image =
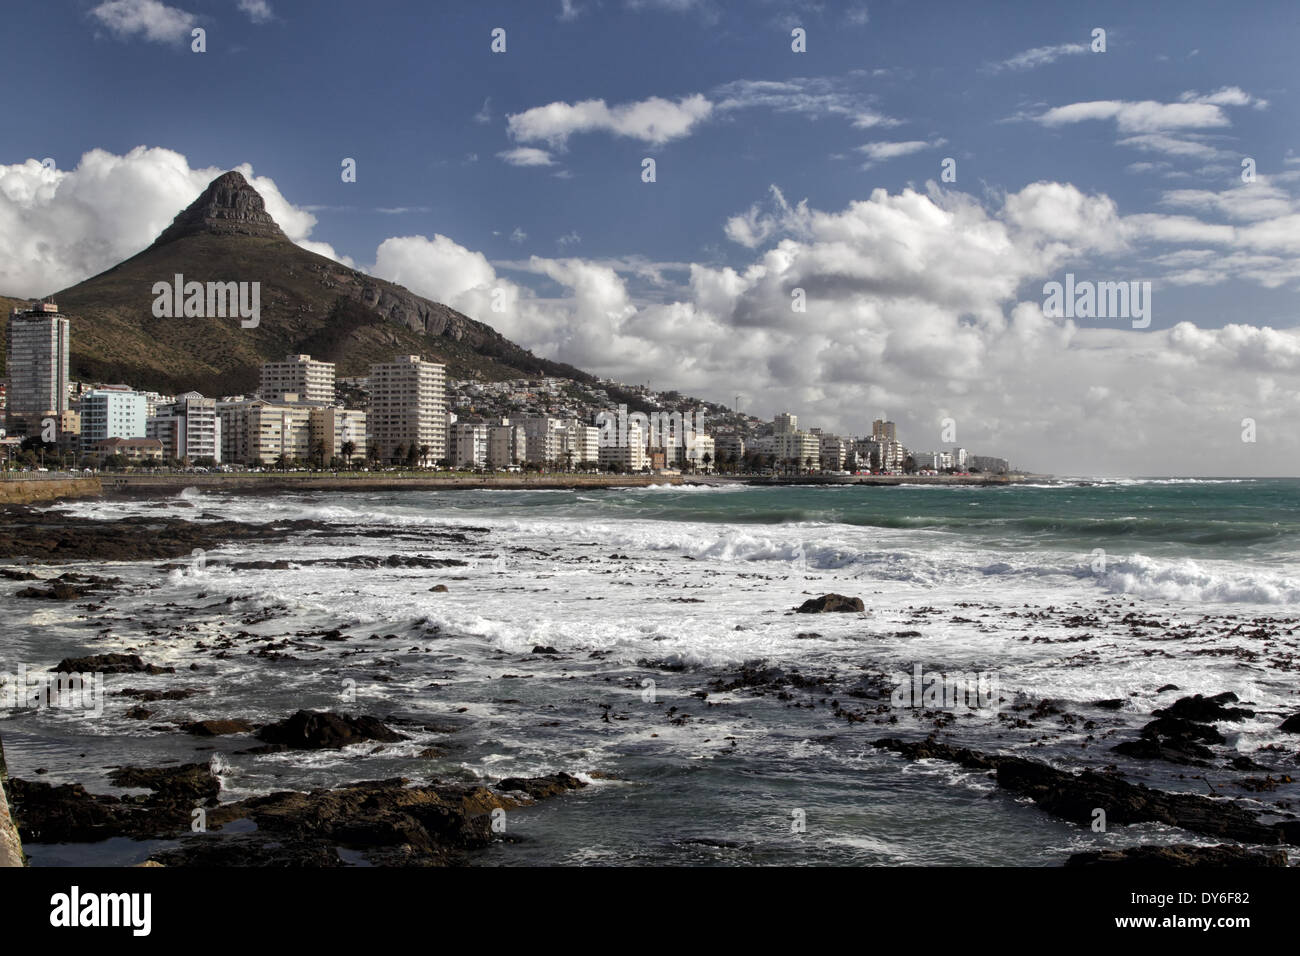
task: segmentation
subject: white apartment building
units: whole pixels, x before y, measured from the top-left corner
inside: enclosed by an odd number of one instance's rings
[[[526,438],[526,460],[533,463],[552,466],[562,462],[562,456],[565,428],[562,420],[543,416],[530,416],[510,419],[510,423],[519,425],[524,431]]]
[[[218,412],[221,421],[223,461],[248,465],[274,466],[282,456],[286,460],[307,460],[311,455],[311,406],[301,403],[275,403],[259,399],[218,404]]]
[[[787,434],[792,434],[798,431],[798,420],[797,416],[789,413],[782,413],[774,418],[774,431],[776,435]]]
[[[411,446],[428,449],[427,461],[437,461],[447,457],[447,403],[445,366],[424,361],[417,355],[398,356],[393,362],[371,365],[368,380],[371,401],[368,420],[371,444],[378,447],[381,460],[398,461],[398,448],[402,450],[401,460],[405,460]]]
[[[847,443],[837,436],[833,435],[821,434],[819,438],[819,454],[821,467],[826,470],[841,470],[845,468],[848,451]]]
[[[262,399],[273,402],[298,401],[331,406],[335,401],[335,364],[311,359],[310,354],[287,355],[284,361],[263,364],[261,371],[259,394]]]
[[[962,447],[954,447],[951,454],[954,468],[958,470],[966,470],[968,463],[968,455],[966,449]]]
[[[612,464],[619,466],[623,472],[638,472],[648,467],[649,461],[646,449],[646,437],[639,424],[629,423],[627,427],[627,443],[598,447],[598,460],[601,468],[606,469]]]
[[[69,363],[69,322],[53,302],[35,303],[27,310],[15,308],[8,319],[6,345],[6,426],[10,436],[40,435],[42,419],[49,417],[57,419],[60,413],[68,409]]]
[[[204,398],[199,392],[191,391],[178,396],[174,404],[159,407],[157,416],[146,421],[146,437],[160,439],[164,458],[174,458],[192,463],[205,457],[220,463],[222,456],[221,420],[217,414],[216,399]]]
[[[108,438],[142,438],[146,436],[147,402],[143,394],[129,390],[103,389],[85,392],[80,398],[81,430],[81,439],[84,448]]]
[[[860,469],[874,468],[885,471],[897,471],[902,469],[906,455],[906,450],[901,442],[891,439],[874,437],[855,441],[855,456]]]
[[[792,462],[797,469],[809,469],[814,470],[820,468],[820,443],[818,437],[807,432],[795,431],[778,433],[775,437],[775,453],[778,467],[786,467]]]
[[[584,463],[597,463],[599,459],[599,445],[600,429],[577,419],[571,419],[565,422],[561,433],[558,461],[566,467],[578,468]]]
[[[464,470],[486,468],[488,463],[489,439],[489,425],[480,423],[457,422],[452,425],[450,459],[454,468]]]
[[[488,426],[488,443],[487,460],[489,468],[502,469],[521,464],[527,460],[527,437],[522,427],[511,424],[507,422]]]
[[[687,447],[683,448],[685,460],[692,466],[692,470],[700,472],[708,472],[716,468],[717,460],[717,452],[715,440],[710,436],[697,434]]]

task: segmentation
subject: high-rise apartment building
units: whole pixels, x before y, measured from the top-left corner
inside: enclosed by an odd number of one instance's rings
[[[259,393],[264,400],[274,402],[297,401],[331,406],[335,401],[335,363],[312,360],[310,354],[287,355],[284,361],[267,363],[262,366]]]
[[[878,441],[889,440],[887,441],[897,441],[896,429],[896,425],[893,421],[874,420],[872,428],[872,437]]]
[[[789,413],[782,413],[774,418],[774,430],[775,434],[792,434],[798,430],[798,420],[797,416]]]
[[[43,418],[58,419],[60,413],[68,409],[69,355],[69,322],[53,302],[40,302],[25,310],[15,308],[8,319],[6,346],[6,424],[9,435],[28,436],[41,434]]]
[[[448,419],[444,365],[424,361],[417,355],[397,356],[392,362],[372,365],[369,374],[370,406],[367,422],[371,445],[377,446],[381,460],[393,462],[399,460],[398,449],[402,449],[401,460],[405,460],[411,447],[426,448],[429,462],[447,458]]]

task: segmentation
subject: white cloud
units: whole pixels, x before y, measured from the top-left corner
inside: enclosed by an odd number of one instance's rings
[[[1144,133],[1174,129],[1223,127],[1231,124],[1219,105],[1208,102],[1163,103],[1152,101],[1133,102],[1114,100],[1103,100],[1075,103],[1050,109],[1037,118],[1045,126],[1058,126],[1093,120],[1115,120],[1118,131],[1128,133]]]
[[[1084,43],[1067,43],[1033,48],[1016,54],[998,63],[989,64],[985,69],[990,72],[999,72],[1003,70],[1020,71],[1033,69],[1050,64],[1063,57],[1089,53],[1090,47]]]
[[[868,159],[863,168],[867,168],[874,164],[932,148],[937,148],[947,143],[942,137],[932,141],[917,140],[894,142],[871,142],[855,148],[860,152],[864,153]]]
[[[559,101],[507,116],[509,134],[520,142],[546,142],[554,148],[563,148],[569,137],[578,133],[601,131],[658,145],[687,135],[695,125],[708,118],[714,107],[703,95],[695,94],[681,98],[677,103],[658,97],[609,107],[601,98],[571,104]]]
[[[158,0],[106,0],[90,10],[90,15],[120,38],[129,38],[138,34],[147,40],[162,43],[173,43],[188,39],[197,19],[195,15],[181,9],[168,6]]]
[[[210,181],[227,170],[215,167],[192,169],[183,155],[167,149],[138,147],[121,156],[97,149],[84,154],[73,170],[48,169],[35,159],[8,166],[0,165],[0,292],[10,295],[33,296],[49,294],[105,270],[148,246],[182,209],[197,198]],[[317,221],[310,211],[285,201],[273,179],[255,176],[250,166],[237,167],[262,195],[268,211],[292,240],[303,247],[346,263],[328,244],[308,239]]]
[[[258,24],[268,22],[274,18],[274,14],[268,0],[238,0],[238,8],[247,15],[252,22]]]
[[[550,166],[554,164],[551,154],[545,150],[533,147],[520,147],[497,153],[498,157],[511,165],[524,167],[535,166]]]
[[[486,97],[480,110],[475,114],[473,118],[476,123],[483,124],[490,123],[492,116],[490,108],[490,97]]]

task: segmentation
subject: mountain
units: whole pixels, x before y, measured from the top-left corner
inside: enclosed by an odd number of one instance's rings
[[[497,379],[551,375],[591,382],[594,377],[571,366],[539,358],[485,324],[385,280],[372,277],[294,245],[266,211],[263,199],[239,172],[230,171],[217,178],[143,251],[106,271],[51,296],[70,322],[73,379],[124,383],[165,392],[195,389],[209,395],[236,394],[256,388],[261,363],[301,352],[336,364],[339,377],[365,376],[371,363],[413,353],[447,365],[449,378]],[[153,284],[171,283],[178,273],[188,282],[260,281],[260,321],[256,328],[243,328],[238,318],[155,318]],[[26,300],[0,300],[3,306]]]

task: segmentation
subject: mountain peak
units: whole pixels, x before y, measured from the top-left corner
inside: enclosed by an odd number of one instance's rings
[[[262,197],[240,172],[231,170],[214,179],[197,199],[176,216],[171,225],[160,234],[153,245],[161,245],[186,236],[204,233],[223,235],[245,235],[257,237],[287,239],[283,232],[266,210]]]

